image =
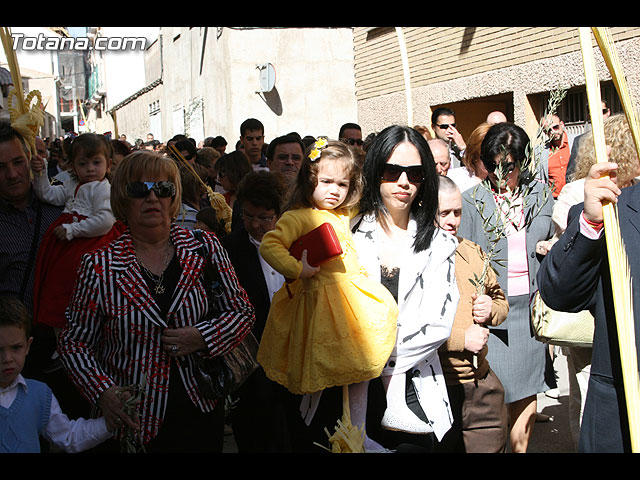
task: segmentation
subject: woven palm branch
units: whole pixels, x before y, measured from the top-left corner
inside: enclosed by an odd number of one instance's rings
[[[11,31],[9,27],[0,27],[0,36],[11,74],[13,86],[9,93],[9,104],[10,122],[13,128],[15,129],[22,135],[30,149],[32,155],[36,155],[35,139],[41,126],[44,124],[44,114],[41,107],[42,101],[41,93],[38,90],[30,91],[25,98],[22,86],[22,79],[16,53],[13,48],[12,43]]]
[[[168,149],[173,155],[198,181],[207,193],[210,204],[216,212],[219,219],[224,226],[228,234],[231,230],[232,214],[232,210],[224,198],[220,193],[214,191],[209,185],[205,183],[192,166],[174,145],[169,145]]]
[[[630,433],[632,451],[637,452],[640,448],[640,381],[638,369],[633,307],[632,284],[628,259],[620,230],[617,208],[615,204],[607,203],[603,208],[604,228],[609,261],[615,314],[623,376],[623,381]],[[591,32],[593,32],[619,94],[639,155],[640,151],[638,140],[638,126],[634,109],[620,62],[608,29],[597,27],[590,28],[580,27],[580,41],[583,58],[589,108],[591,116],[596,157],[597,162],[608,162],[604,132],[604,123],[601,113],[601,102],[599,81],[594,59]]]
[[[365,453],[364,444],[364,426],[360,427],[354,426],[351,421],[349,402],[348,385],[342,386],[343,408],[343,414],[342,418],[338,420],[333,433],[330,433],[326,427],[324,429],[329,441],[330,449],[315,442],[314,443],[318,446],[333,453]]]

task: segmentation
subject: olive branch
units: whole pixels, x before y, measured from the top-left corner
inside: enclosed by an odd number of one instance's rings
[[[546,119],[557,111],[559,105],[566,95],[566,89],[558,89],[551,92],[545,113],[541,119],[535,138],[526,145],[525,158],[520,167],[520,180],[515,188],[511,189],[507,184],[506,179],[509,172],[505,171],[504,164],[508,153],[503,145],[500,161],[496,168],[496,185],[493,187],[488,177],[483,180],[480,185],[473,190],[469,202],[474,204],[483,222],[483,229],[489,248],[485,252],[483,268],[479,276],[474,271],[474,278],[469,279],[479,295],[484,294],[486,290],[485,284],[489,268],[494,265],[504,267],[505,259],[495,258],[501,251],[498,247],[499,241],[507,236],[508,222],[504,221],[516,207],[520,208],[519,202],[522,198],[521,207],[526,214],[523,222],[518,228],[527,228],[549,200],[549,195],[552,190],[541,170],[540,151],[539,147],[548,131],[546,124]],[[477,199],[477,193],[480,187],[492,195],[506,189],[506,194],[499,197],[501,201],[489,216],[485,214],[485,204]],[[537,183],[543,183],[543,192],[541,196],[534,196],[530,195]],[[534,198],[533,208],[527,209],[530,198]]]
[[[118,391],[119,398],[125,391],[131,395],[126,399],[121,399],[123,403],[123,410],[128,416],[132,418],[137,414],[136,410],[138,405],[142,402],[147,383],[146,376],[143,376],[141,384],[137,385],[131,385]],[[146,453],[141,437],[141,433],[127,426],[122,426],[123,434],[120,439],[121,453]]]

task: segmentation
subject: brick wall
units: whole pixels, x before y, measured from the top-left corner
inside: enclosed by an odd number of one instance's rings
[[[578,27],[410,27],[403,29],[410,69],[412,89],[463,77],[580,51]],[[398,39],[394,27],[355,27],[354,32],[355,70],[356,91],[358,100],[399,92],[404,89],[404,79]],[[615,42],[640,37],[640,27],[612,27],[611,32]]]

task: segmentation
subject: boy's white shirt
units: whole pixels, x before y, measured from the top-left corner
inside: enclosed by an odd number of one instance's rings
[[[52,393],[52,400],[49,420],[43,431],[44,438],[68,453],[74,453],[86,450],[98,445],[111,437],[112,433],[107,430],[106,423],[103,417],[92,419],[79,418],[71,421],[62,411],[56,397]],[[0,406],[9,409],[13,403],[18,393],[18,388],[23,388],[28,392],[28,386],[23,376],[19,374],[13,382],[6,388],[0,388]]]
[[[259,251],[260,242],[247,233],[250,243],[256,247],[263,274],[267,287],[270,301],[276,292],[282,287],[285,282],[284,276],[281,274],[265,261]]]

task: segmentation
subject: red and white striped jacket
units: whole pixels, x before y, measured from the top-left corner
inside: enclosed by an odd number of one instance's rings
[[[239,283],[226,253],[214,235],[204,234],[204,243],[213,263],[219,270],[224,287],[222,295],[213,300],[219,314],[215,319],[207,320],[211,299],[207,298],[202,279],[203,258],[197,250],[203,245],[191,232],[174,225],[170,234],[182,271],[166,318],[162,318],[160,311],[149,290],[140,270],[129,231],[107,246],[85,255],[79,269],[75,288],[67,313],[67,325],[60,335],[58,349],[63,363],[73,381],[87,399],[95,405],[101,394],[112,386],[140,385],[146,376],[147,387],[143,403],[138,407],[144,443],[155,437],[162,422],[168,398],[170,357],[161,347],[161,334],[170,324],[176,327],[195,326],[204,338],[210,355],[223,355],[237,345],[249,332],[255,320],[254,311],[246,293]],[[200,396],[193,372],[194,367],[192,355],[178,359],[180,376],[191,399],[204,412],[212,411],[216,403]]]

